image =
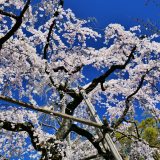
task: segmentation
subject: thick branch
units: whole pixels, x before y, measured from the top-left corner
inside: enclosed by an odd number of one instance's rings
[[[1,128],[2,128],[8,131],[19,132],[23,131],[27,132],[31,140],[31,142],[35,150],[38,151],[42,152],[42,154],[41,159],[45,160],[49,160],[48,159],[50,153],[52,155],[52,159],[55,160],[53,159],[57,160],[57,159],[61,160],[62,158],[62,157],[58,149],[58,145],[56,144],[54,139],[52,138],[49,139],[45,142],[40,144],[39,142],[39,138],[38,136],[40,135],[34,134],[35,130],[33,124],[28,122],[22,123],[15,123],[7,121],[4,121],[0,120]]]
[[[70,75],[76,73],[80,71],[84,65],[82,63],[82,65],[75,67],[75,69],[73,71],[69,72],[64,66],[60,66],[56,68],[53,68],[53,70],[54,72],[63,71],[66,73],[68,73]]]
[[[41,151],[41,149],[40,145],[36,145],[38,144],[38,137],[36,136],[34,136],[34,128],[33,124],[28,122],[24,123],[15,123],[7,121],[4,121],[0,120],[0,125],[1,123],[0,127],[8,131],[19,132],[23,131],[27,132],[30,137],[31,141],[32,144],[35,150],[40,151]]]
[[[114,159],[113,156],[109,150],[106,150],[105,153],[103,152],[101,148],[99,143],[101,142],[97,141],[96,140],[92,134],[86,130],[83,129],[74,124],[73,123],[70,129],[70,131],[73,131],[80,135],[85,137],[91,142],[93,146],[97,149],[99,155],[100,153],[101,157],[102,155],[104,159],[108,160],[112,160]]]
[[[0,39],[0,49],[1,49],[3,44],[13,35],[14,35],[14,33],[18,30],[22,23],[22,21],[24,14],[28,8],[30,3],[30,0],[27,0],[27,1],[24,7],[19,16],[16,17],[16,22],[9,32],[3,37]]]
[[[50,79],[52,85],[56,87],[57,90],[62,91],[67,94],[71,96],[73,98],[77,98],[79,95],[72,89],[67,88],[65,85],[62,85],[56,86],[52,77],[50,75],[49,79]]]
[[[53,68],[53,70],[54,72],[63,71],[66,73],[68,73],[68,71],[64,66],[60,66],[56,68]]]
[[[97,156],[99,155],[92,155],[90,156],[85,158],[79,159],[82,160],[91,160],[99,157]]]
[[[66,114],[73,115],[75,108],[81,103],[83,99],[82,95],[77,96],[79,97],[73,98],[75,99],[68,104],[67,105],[65,111]]]
[[[125,68],[132,58],[134,57],[133,54],[135,52],[136,48],[136,45],[132,50],[129,56],[128,57],[127,61],[122,65],[115,65],[111,66],[111,68],[102,75],[99,77],[94,79],[92,82],[85,90],[88,95],[89,91],[90,93],[100,82],[102,90],[104,90],[103,83],[104,83],[106,78],[114,72],[115,70],[119,69],[123,70],[121,69],[125,69]]]
[[[83,64],[81,65],[76,67],[75,70],[74,70],[70,73],[72,74],[76,73],[80,71],[84,65]]]
[[[85,89],[86,94],[90,93],[99,83],[101,83],[102,89],[103,90],[104,90],[103,83],[104,83],[106,78],[116,70],[119,69],[125,69],[125,68],[132,58],[134,58],[133,53],[134,53],[136,49],[136,45],[135,48],[134,46],[128,58],[124,64],[122,65],[115,65],[111,66],[111,68],[109,70],[99,77],[94,79],[90,85]],[[82,102],[83,98],[81,94],[78,95],[74,93],[75,94],[69,94],[75,99],[67,105],[65,112],[67,114],[72,115],[76,107]],[[54,82],[50,76],[51,83],[52,82],[54,85]]]
[[[98,141],[97,143],[93,135],[87,131],[81,128],[74,124],[73,123],[70,129],[70,131],[73,131],[82,136],[86,137],[93,145],[97,150],[99,154],[102,154],[103,152],[100,146],[99,145]]]

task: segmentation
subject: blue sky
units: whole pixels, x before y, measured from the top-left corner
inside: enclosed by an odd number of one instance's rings
[[[139,24],[134,19],[138,18],[147,22],[148,19],[152,20],[153,22],[159,26],[160,26],[160,2],[159,0],[155,0],[155,3],[150,0],[147,6],[145,4],[146,0],[96,0],[65,0],[65,8],[70,8],[73,10],[77,17],[82,18],[94,17],[96,18],[98,22],[97,26],[101,29],[102,29],[110,23],[119,23],[126,27],[127,28],[131,26]]]

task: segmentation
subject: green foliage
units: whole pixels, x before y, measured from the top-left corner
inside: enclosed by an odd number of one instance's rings
[[[152,146],[160,147],[160,142],[158,138],[160,129],[158,126],[159,125],[157,121],[155,119],[151,118],[148,118],[144,120],[138,125],[139,132],[141,133],[141,137],[144,139]]]
[[[151,147],[153,147],[160,148],[160,141],[159,136],[160,138],[160,132],[159,123],[160,121],[157,122],[155,119],[150,117],[145,119],[140,122],[136,121],[135,122],[137,125],[138,132],[141,138],[148,142]],[[118,141],[121,145],[121,154],[123,155],[124,159],[127,159],[128,156],[131,149],[130,146],[131,142],[132,144],[132,139],[130,138],[134,138],[131,136],[127,137],[120,133],[116,133],[115,136]],[[136,128],[134,123],[131,123],[131,125],[128,129],[124,134],[129,135],[133,135],[138,136],[136,135],[137,133]],[[160,158],[160,156],[156,151],[155,156],[155,160],[159,160]],[[140,157],[139,156],[139,160],[144,160],[144,158]]]
[[[153,145],[157,143],[158,135],[158,130],[157,129],[152,127],[149,127],[145,129],[144,132],[143,137],[149,144]]]

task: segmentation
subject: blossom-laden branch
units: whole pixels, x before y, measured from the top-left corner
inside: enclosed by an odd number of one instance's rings
[[[149,70],[141,77],[141,78],[140,82],[136,90],[132,93],[126,98],[125,103],[126,106],[123,112],[123,113],[117,121],[116,123],[111,126],[111,127],[116,128],[124,121],[125,117],[127,114],[130,108],[130,101],[134,95],[136,95],[141,88],[145,79],[146,75],[148,74]]]
[[[50,26],[46,41],[47,41],[45,46],[44,49],[44,57],[42,58],[47,59],[47,53],[49,45],[49,42],[51,37],[52,31],[56,24],[56,20],[55,18]],[[74,74],[78,72],[82,69],[83,65],[82,63],[82,65],[75,67],[75,69],[73,71],[69,72],[64,66],[60,66],[56,68],[51,69],[55,72],[64,71],[64,72],[69,74],[70,75]],[[57,90],[62,91],[68,94],[73,98],[77,97],[77,95],[75,91],[67,88],[66,86],[59,85],[57,88],[56,86]],[[58,5],[59,7],[63,7],[64,3],[64,0],[60,0],[59,4]],[[60,13],[59,13],[58,9],[54,14],[53,16],[56,17],[58,17]],[[51,76],[49,78],[53,86],[55,86],[54,80],[53,80]],[[47,65],[45,71],[49,76],[50,72],[47,71]]]
[[[42,157],[46,157],[49,153],[46,147],[47,143],[51,143],[53,145],[52,142],[54,142],[54,141],[50,139],[44,144],[39,144],[38,135],[35,136],[34,131],[35,133],[35,130],[33,124],[28,122],[22,123],[15,123],[7,121],[4,121],[0,120],[1,128],[2,128],[9,131],[17,132],[26,131],[30,137],[33,146],[37,151],[41,151],[42,153]],[[100,146],[100,141],[96,141],[94,137],[91,133],[86,130],[81,128],[74,124],[71,124],[71,126],[68,131],[65,135],[66,136],[72,131],[76,132],[78,134],[87,138],[93,145],[97,150],[99,154],[103,156],[104,157],[112,157],[110,152],[108,151],[106,151],[106,153],[103,152]],[[9,102],[17,104],[27,108],[42,112],[53,115],[54,113],[53,111],[52,113],[47,110],[38,108],[26,103],[20,102],[22,101],[17,101],[13,99],[6,97],[0,96],[0,99],[5,100]],[[55,147],[56,147],[57,151],[56,151],[54,147],[54,157],[56,156],[60,156],[60,158],[61,158],[60,154],[59,154],[57,146],[53,146]],[[99,128],[103,128],[103,126],[97,124],[98,129]],[[87,125],[87,120],[82,122],[86,122]],[[62,115],[61,112],[60,115]],[[92,122],[91,122],[91,123],[95,124]],[[65,137],[62,138],[65,139]],[[53,147],[52,148],[53,150]],[[53,155],[53,152],[52,153]]]
[[[0,126],[1,130],[2,128],[8,131],[17,132],[27,132],[30,138],[31,142],[33,146],[36,151],[40,151],[42,154],[40,159],[47,160],[52,157],[54,159],[59,158],[59,160],[63,158],[62,157],[58,149],[58,144],[56,144],[54,139],[52,138],[49,139],[45,142],[41,142],[40,144],[39,138],[40,138],[38,134],[36,134],[36,130],[31,122],[19,123],[10,122],[5,120],[0,120]],[[49,145],[50,143],[50,147]]]
[[[22,23],[22,20],[27,9],[29,8],[30,0],[27,0],[27,1],[24,7],[19,16],[16,16],[10,13],[7,13],[3,11],[0,12],[0,14],[2,14],[10,17],[16,19],[16,22],[11,29],[6,35],[1,38],[0,39],[0,51],[2,47],[2,46],[10,37],[14,35],[14,33],[18,30]]]
[[[50,26],[48,34],[46,41],[47,41],[45,46],[44,49],[44,57],[42,58],[47,59],[47,53],[49,45],[49,42],[51,37],[52,31],[56,24],[56,20],[55,18]],[[54,72],[63,71],[66,73],[68,73],[70,75],[74,74],[78,72],[82,69],[83,65],[83,64],[81,65],[76,67],[73,71],[69,72],[64,66],[60,66],[56,68],[53,68],[53,70]],[[57,90],[62,91],[68,94],[73,98],[74,98],[78,97],[77,93],[73,90],[72,89],[68,89],[67,86],[59,85],[57,88],[56,86]],[[63,7],[64,3],[64,0],[60,0],[59,5],[58,3],[59,7]],[[54,14],[53,16],[56,17],[58,17],[60,13],[59,13],[58,9]],[[54,80],[53,80],[51,76],[49,78],[53,86],[55,86]],[[45,72],[47,73],[45,74],[49,74],[51,73],[47,71],[47,66]]]
[[[50,81],[53,86],[57,88],[56,89],[59,91],[62,91],[67,94],[71,96],[73,98],[75,98],[79,96],[75,91],[75,90],[68,88],[67,89],[67,85],[63,85],[61,84],[57,86],[57,84],[56,86],[53,79],[50,75],[49,77]],[[79,65],[81,66],[77,66],[73,71],[69,72],[64,66],[60,66],[56,68],[53,68],[53,70],[54,72],[63,71],[69,74],[70,75],[74,74],[78,72],[82,69],[83,65]],[[50,71],[49,73],[46,69],[45,71],[48,76],[50,73]]]
[[[115,65],[111,66],[109,70],[107,70],[104,74],[99,77],[94,79],[92,82],[85,90],[87,94],[93,90],[100,82],[102,90],[103,92],[105,89],[103,85],[103,84],[105,81],[105,79],[115,71],[119,69],[121,70],[126,68],[127,64],[131,61],[132,58],[134,58],[133,54],[136,50],[136,46],[134,46],[131,51],[130,55],[129,55],[127,60],[126,61],[123,65]]]
[[[60,13],[59,13],[58,9],[54,14],[54,16],[53,14],[54,19],[51,25],[50,26],[49,31],[47,36],[47,40],[46,44],[44,48],[44,57],[42,58],[47,59],[47,53],[49,45],[50,38],[52,33],[52,31],[56,24],[56,20],[55,17],[58,17]],[[59,7],[63,7],[64,3],[64,0],[60,0],[60,1],[58,5]]]
[[[55,87],[57,87],[55,88],[59,91],[63,91],[63,92],[68,94],[69,95],[73,98],[79,97],[79,96],[75,91],[75,90],[68,88],[66,88],[68,87],[64,85],[60,85],[56,86],[54,81],[52,77],[50,76],[49,78],[51,82],[51,84]]]
[[[34,128],[33,124],[29,122],[21,123],[16,123],[10,122],[5,120],[5,121],[0,120],[0,128],[2,128],[9,131],[18,132],[24,131],[27,132],[30,137],[32,144],[35,150],[40,151],[41,149],[39,145],[37,145],[38,143],[38,137],[36,136],[34,136]],[[36,138],[36,142],[35,140]]]
[[[86,94],[90,93],[94,88],[96,88],[99,83],[101,84],[101,87],[103,91],[104,89],[103,84],[105,81],[105,79],[115,71],[118,69],[125,69],[125,68],[132,58],[134,58],[133,53],[134,53],[136,49],[136,45],[132,50],[126,61],[123,65],[116,65],[110,66],[112,67],[103,74],[97,78],[95,78],[92,82],[85,90]],[[65,113],[66,112],[68,114],[72,115],[76,107],[82,102],[83,98],[84,97],[80,94],[74,98],[74,100],[67,105]]]
[[[1,128],[6,129],[6,130],[15,132],[26,131],[29,135],[31,139],[32,144],[37,151],[41,151],[42,153],[42,157],[45,157],[51,152],[47,150],[46,145],[49,143],[55,147],[50,148],[51,149],[55,151],[51,153],[53,154],[55,158],[55,156],[60,156],[59,158],[61,158],[60,153],[58,151],[57,145],[54,145],[53,140],[49,140],[44,144],[40,144],[39,146],[38,135],[36,137],[34,133],[35,130],[33,124],[28,122],[24,123],[15,123],[7,121],[4,121],[0,120]],[[91,133],[90,133],[86,130],[80,128],[74,124],[71,124],[71,126],[68,131],[65,135],[66,137],[69,133],[69,132],[73,131],[82,136],[86,137],[93,145],[97,150],[99,154],[103,155],[104,157],[110,155],[111,157],[109,150],[107,154],[105,153],[103,153],[98,141],[96,143],[95,139]],[[32,105],[6,97],[0,96],[0,99],[4,100],[8,102],[16,104],[26,108],[41,112],[52,115],[59,115],[64,116],[62,115],[64,114],[51,111],[46,110],[44,109],[38,108]],[[99,125],[93,122],[85,120],[81,120],[77,118],[70,117],[69,119],[77,120],[80,122],[87,124],[89,122],[88,124],[91,125],[93,124],[95,127],[102,128],[103,126],[99,124]],[[67,119],[67,115],[66,117],[62,117]],[[53,148],[56,147],[57,150],[55,150],[55,148]],[[62,125],[62,129],[64,129],[63,127]],[[65,139],[65,137],[62,138]],[[69,117],[69,114],[68,116]]]
[[[153,83],[155,82],[152,82],[148,81],[148,83],[150,83],[153,88],[159,93],[160,93],[160,89],[156,86],[157,85]]]
[[[42,38],[42,40],[45,40],[44,48],[42,52],[43,56],[43,62],[46,61],[46,72],[47,76],[45,75],[48,79],[48,76],[51,82],[51,85],[55,87],[57,91],[70,95],[70,99],[67,99],[68,104],[64,105],[65,106],[66,106],[65,114],[53,112],[50,110],[38,107],[33,106],[33,105],[22,103],[19,101],[15,101],[12,99],[0,96],[0,99],[5,100],[9,102],[15,103],[13,104],[24,105],[26,109],[27,108],[42,112],[48,114],[52,116],[64,116],[63,119],[67,118],[71,120],[71,119],[74,120],[78,120],[78,118],[72,116],[75,110],[83,100],[83,97],[80,92],[68,87],[68,83],[70,82],[71,86],[75,86],[73,85],[72,85],[72,81],[74,81],[74,79],[79,77],[80,76],[74,77],[70,76],[68,81],[65,80],[69,78],[64,77],[65,81],[66,84],[61,83],[57,84],[58,81],[54,80],[54,77],[59,74],[56,73],[53,78],[52,75],[56,72],[60,72],[67,73],[67,75],[71,75],[78,72],[82,69],[83,65],[81,66],[76,65],[75,69],[73,69],[73,71],[67,67],[63,66],[63,64],[57,63],[61,65],[55,68],[51,66],[48,67],[51,71],[52,72],[47,71],[47,66],[47,61],[53,60],[51,59],[47,59],[50,57],[47,55],[49,48],[50,43],[51,45],[51,36],[53,31],[56,26],[56,23],[57,17],[61,16],[60,15],[60,7],[63,6],[63,0],[59,0],[55,2],[58,7],[56,11],[54,10],[53,18],[50,22],[51,22],[49,27],[48,25],[48,32],[45,39]],[[102,91],[104,91],[105,90],[104,83],[107,78],[111,75],[118,70],[122,70],[126,68],[126,67],[134,57],[133,54],[136,50],[139,51],[143,58],[143,53],[144,52],[149,52],[152,47],[157,49],[159,48],[158,44],[153,43],[150,48],[149,42],[146,44],[136,40],[139,39],[135,36],[137,35],[130,34],[126,34],[123,31],[122,27],[118,26],[122,32],[122,34],[117,34],[117,36],[122,36],[122,39],[120,43],[120,45],[122,41],[125,45],[131,45],[133,46],[132,50],[130,47],[124,47],[123,49],[127,50],[126,53],[130,52],[129,56],[124,58],[127,59],[122,64],[116,65],[112,65],[105,73],[100,76],[96,78],[89,84],[88,83],[88,87],[84,88],[85,92],[88,94],[92,91],[100,84],[101,86]],[[0,10],[0,14],[15,19],[15,23],[11,29],[5,36],[0,39],[0,49],[2,48],[4,43],[12,36],[14,35],[14,34],[22,24],[22,22],[25,12],[28,8],[29,6],[30,0],[26,0],[26,3],[23,9],[20,14],[20,16],[17,16],[11,13],[8,13],[4,11]],[[64,129],[67,125],[67,130],[69,127],[69,132],[73,131],[82,136],[86,137],[93,145],[98,151],[99,154],[103,154],[103,152],[100,145],[99,146],[100,141],[95,140],[93,135],[85,129],[83,129],[79,127],[74,124],[72,124],[72,120],[71,123],[64,123],[60,124],[62,131],[63,135],[67,134],[68,133],[63,133],[65,129]],[[44,144],[42,144],[34,143],[35,147],[40,147],[40,151],[42,151],[42,159],[60,159],[62,158],[57,149],[55,148],[54,144],[54,139],[48,139],[50,140],[46,140]],[[70,33],[68,33],[62,37],[73,40],[75,39],[75,36],[72,37],[72,35],[78,35],[78,40],[79,38],[81,42],[86,41],[86,36],[83,37],[83,34],[85,34],[89,37],[94,37],[94,34],[93,36],[89,34],[88,28],[86,27],[82,30],[79,31],[75,29],[77,29],[79,24],[80,24],[80,27],[86,23],[79,23],[81,21],[78,21],[77,25],[73,25],[73,30],[75,30],[72,34],[72,24],[70,27],[69,23],[67,23],[61,28],[63,33],[64,26],[66,25],[66,31]],[[2,124],[2,128],[10,131],[17,132],[25,131],[26,132],[32,137],[33,132],[36,130],[32,124],[28,123],[14,123],[6,121],[1,122]],[[28,45],[33,44],[33,48],[35,49],[33,52],[33,57],[35,52],[35,54],[40,45],[39,40],[38,41],[34,38],[38,35],[39,38],[41,38],[41,33],[45,30],[41,31],[42,26],[35,27],[34,25],[35,31],[37,30],[38,34],[33,31],[33,37],[31,36],[26,36],[26,38],[29,38],[27,42],[26,43],[30,44]],[[35,65],[35,71],[31,73],[30,73],[29,77],[33,77],[33,82],[39,82],[38,78],[36,77],[41,77],[41,69],[44,68],[44,65],[43,68],[41,65],[41,60],[40,62],[36,56],[35,55],[34,61],[33,63],[37,61],[39,65]],[[118,121],[118,125],[122,123],[129,110],[129,103],[131,99],[136,93],[140,89],[138,89],[126,99],[126,107],[122,116]],[[85,62],[86,57],[84,55],[84,60],[82,58],[82,64],[91,65],[94,60],[94,52],[93,54],[93,61],[89,62]],[[110,52],[114,53],[117,48],[117,44],[119,47],[119,40],[117,40],[115,47],[111,48]],[[28,59],[24,60],[24,65],[26,61],[26,63],[28,68],[32,67],[30,65],[30,59],[26,58]],[[70,11],[67,12],[70,14],[66,14],[67,18],[69,16],[72,22],[74,19],[72,20],[72,16]],[[113,37],[110,35],[114,35],[112,28],[111,27],[111,32],[108,33],[109,37]],[[10,63],[8,69],[8,70],[12,68],[14,69],[16,67],[12,66],[12,61],[10,66]],[[111,53],[111,58],[113,58],[110,63],[114,62],[114,54],[112,55]],[[12,75],[15,75],[20,72],[14,70]],[[67,54],[65,54],[69,61],[72,60],[72,57],[67,57]],[[20,42],[22,37],[20,36],[21,37],[16,37]],[[28,53],[28,48],[26,51],[27,45],[24,51]],[[139,49],[141,46],[143,51],[142,53]],[[29,87],[27,85],[29,92],[31,89],[29,85]],[[27,90],[23,89],[22,90],[19,91],[25,92]],[[92,59],[92,52],[90,57],[89,60]],[[10,46],[9,51],[9,55],[11,50],[12,50]],[[43,13],[43,8],[39,8]],[[44,7],[44,8],[48,9],[49,4],[48,6]],[[113,25],[116,26],[116,30],[115,28],[116,32],[118,29],[116,25]],[[20,65],[17,65],[16,68],[19,68]],[[30,97],[33,97],[32,92],[31,93]],[[106,127],[108,124],[103,123]],[[72,63],[74,63],[74,56],[73,59]],[[60,132],[60,129],[58,129],[57,132]],[[47,156],[51,154],[52,152],[51,157]],[[37,83],[34,84],[39,87]],[[93,123],[95,127],[97,124]],[[128,55],[124,53],[124,56]],[[17,59],[14,59],[17,63]],[[58,96],[56,92],[55,96]],[[147,46],[149,49],[146,50]],[[102,126],[97,125],[101,128]],[[23,33],[26,32],[22,30]],[[132,44],[128,43],[129,42],[133,43]],[[139,43],[143,43],[141,44],[139,46]],[[5,76],[3,72],[1,73]],[[54,157],[57,155],[59,157]],[[23,84],[22,83],[22,88],[23,88]],[[51,8],[53,9],[53,5]],[[36,28],[40,28],[38,30]],[[125,35],[124,37],[121,35]],[[126,44],[125,44],[126,40],[127,42]],[[31,48],[31,52],[32,54],[32,50]],[[107,58],[107,54],[105,54]],[[103,62],[103,58],[102,56],[102,60]],[[100,64],[99,62],[96,64]],[[33,88],[34,90],[34,86],[32,86]],[[120,50],[121,48],[118,47]],[[21,53],[23,53],[23,50],[22,51]],[[105,130],[106,128],[102,129]],[[50,148],[46,147],[49,146]],[[41,42],[44,43],[44,41]],[[76,55],[75,58],[77,58]],[[21,61],[21,59],[18,60]],[[57,136],[56,139],[58,139]],[[47,22],[46,25],[48,24]],[[79,35],[80,32],[80,37]],[[13,46],[14,48],[14,43]],[[6,52],[7,54],[7,49]],[[5,50],[4,53],[5,55]],[[123,56],[122,59],[123,61]],[[3,71],[3,66],[2,69]],[[20,76],[21,78],[21,73]],[[47,83],[48,85],[48,80]],[[87,120],[86,121],[88,124]],[[66,126],[64,125],[67,124]],[[26,126],[27,128],[24,127]],[[79,56],[78,54],[76,53]]]

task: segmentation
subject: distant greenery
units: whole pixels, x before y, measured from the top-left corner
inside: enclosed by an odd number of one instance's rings
[[[116,138],[120,144],[121,146],[121,153],[124,157],[124,159],[128,160],[128,156],[131,150],[131,143],[133,142],[133,138],[135,140],[139,138],[141,138],[148,142],[149,146],[152,147],[160,149],[160,120],[158,121],[157,121],[153,118],[146,118],[140,122],[136,121],[131,123],[132,124],[131,127],[129,127],[125,134],[118,133],[115,134]],[[154,156],[154,159],[156,160],[160,160],[160,154],[156,152]],[[138,160],[144,160],[144,158],[139,157],[140,159]],[[138,134],[140,135],[137,135],[137,131],[138,131]],[[124,134],[128,135],[130,136],[125,136],[126,135]],[[136,129],[137,126],[137,130]],[[135,136],[132,136],[133,135]]]
[[[143,120],[139,125],[138,127],[140,131],[142,138],[144,138],[151,146],[155,146],[160,147],[160,143],[158,139],[160,129],[159,126],[155,120],[156,119],[150,118],[146,118],[148,119]]]

